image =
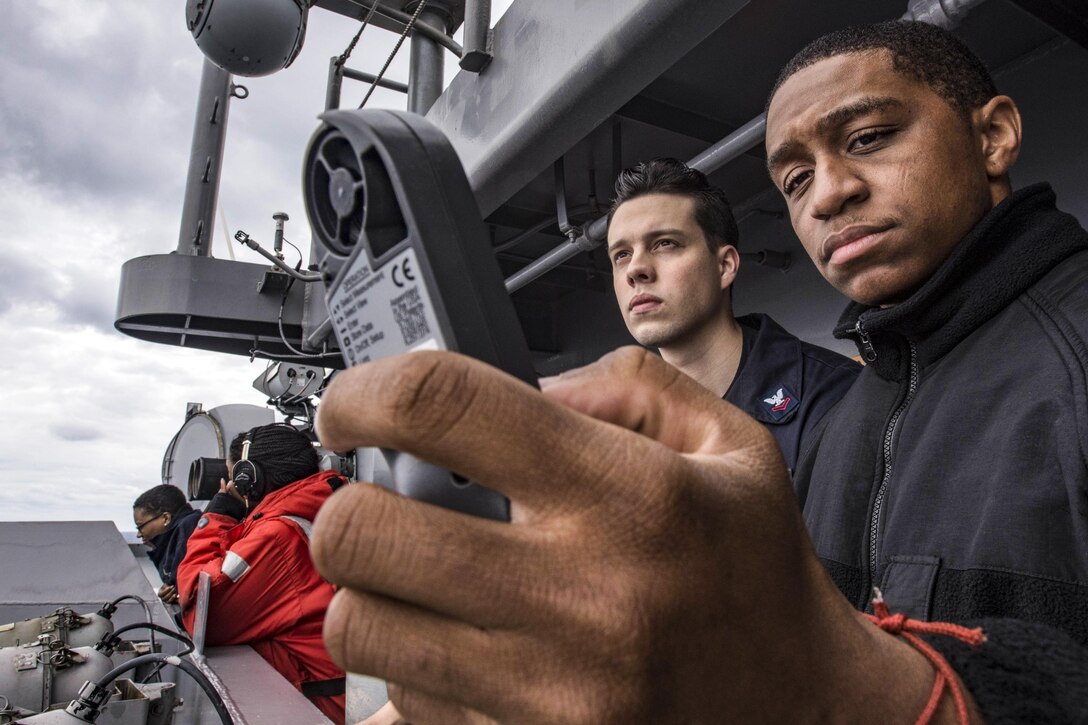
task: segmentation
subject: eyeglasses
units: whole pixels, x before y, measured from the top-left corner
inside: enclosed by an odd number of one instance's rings
[[[166,511],[156,516],[136,525],[136,529],[137,533],[142,533],[142,529],[149,524],[156,520],[161,518],[166,515]]]

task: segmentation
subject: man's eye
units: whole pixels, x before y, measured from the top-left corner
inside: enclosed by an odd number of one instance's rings
[[[613,264],[617,264],[621,262],[626,260],[630,255],[630,253],[626,251],[619,251],[614,254],[612,258]]]
[[[665,239],[658,240],[657,245],[659,247],[674,247],[678,244],[672,239],[665,238]]]
[[[871,129],[860,132],[850,139],[848,146],[849,151],[864,151],[876,146],[892,134],[892,131],[885,129]]]
[[[805,181],[809,178],[812,172],[807,170],[800,170],[790,174],[785,180],[782,186],[782,191],[786,196],[790,196]]]

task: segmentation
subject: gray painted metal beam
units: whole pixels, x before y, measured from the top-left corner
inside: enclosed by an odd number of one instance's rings
[[[571,146],[584,137],[747,4],[747,0],[669,0],[629,0],[604,3],[564,0],[544,3],[519,0],[510,7],[493,29],[494,59],[480,75],[461,71],[426,115],[448,136],[458,153],[484,217],[546,169]]]
[[[231,74],[205,58],[199,92],[177,250],[180,255],[209,255],[213,236],[215,211],[222,164],[231,91]]]

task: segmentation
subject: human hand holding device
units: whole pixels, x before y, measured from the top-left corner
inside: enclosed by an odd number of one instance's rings
[[[486,365],[452,353],[426,352],[373,362],[344,372],[328,390],[317,420],[320,439],[333,448],[373,445],[394,447],[471,477],[509,497],[512,517],[509,525],[459,514],[367,486],[345,486],[323,508],[314,527],[313,555],[322,574],[341,587],[328,612],[325,628],[328,651],[345,669],[386,678],[395,705],[412,723],[495,722],[781,722],[840,719],[894,720],[914,717],[925,705],[933,675],[922,655],[868,623],[843,599],[812,552],[779,452],[766,430],[645,350],[625,349],[550,383],[542,394]]]

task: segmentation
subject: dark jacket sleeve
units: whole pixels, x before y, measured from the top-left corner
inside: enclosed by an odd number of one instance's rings
[[[170,549],[166,554],[159,569],[164,584],[176,585],[176,576],[177,568],[184,559],[187,549],[187,542],[195,528],[200,516],[196,511],[179,521],[170,543]]]
[[[971,693],[988,725],[1003,723],[1088,723],[1088,649],[1060,630],[1045,625],[1012,619],[984,619],[967,623],[970,627],[981,626],[988,640],[976,648],[950,637],[928,636],[924,638],[947,659]]]

